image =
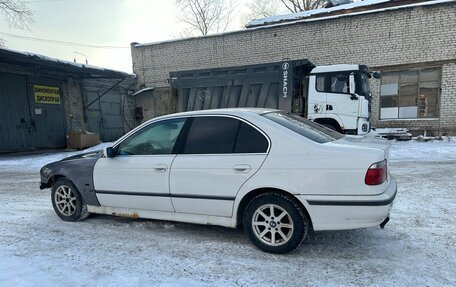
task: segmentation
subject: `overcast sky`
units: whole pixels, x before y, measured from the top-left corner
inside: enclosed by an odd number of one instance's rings
[[[131,42],[137,42],[144,43],[179,38],[184,27],[177,19],[178,11],[173,0],[35,0],[28,0],[28,6],[33,10],[35,23],[31,27],[31,31],[9,28],[2,14],[0,19],[0,37],[5,43],[7,48],[38,53],[70,61],[74,59],[81,63],[85,62],[85,57],[74,52],[85,54],[90,64],[130,72],[132,71],[131,57],[129,47]],[[97,45],[104,45],[124,47],[115,49],[81,47],[72,45],[61,45],[16,38],[1,33],[7,33],[21,36]],[[245,10],[245,0],[237,0],[237,16]],[[237,18],[233,22],[230,29],[239,29],[242,21]]]

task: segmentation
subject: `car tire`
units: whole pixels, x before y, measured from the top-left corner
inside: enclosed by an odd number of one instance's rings
[[[52,204],[55,212],[62,220],[67,221],[78,221],[86,219],[90,214],[87,210],[87,206],[83,200],[78,190],[72,182],[64,178],[61,178],[54,183],[52,187],[51,198]]]
[[[246,235],[256,247],[266,252],[279,254],[293,251],[302,244],[309,232],[310,226],[310,221],[302,209],[289,197],[280,193],[268,192],[257,196],[250,201],[245,210],[243,217],[243,224]]]

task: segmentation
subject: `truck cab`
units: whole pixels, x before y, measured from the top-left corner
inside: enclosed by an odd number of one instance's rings
[[[372,76],[367,66],[363,65],[342,64],[338,65],[318,66],[312,69],[309,76],[307,110],[307,118],[321,124],[345,134],[349,134],[362,135],[368,133],[370,129],[370,122],[369,122],[371,94],[369,86],[369,80]]]

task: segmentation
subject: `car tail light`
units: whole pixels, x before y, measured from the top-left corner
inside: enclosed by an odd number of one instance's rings
[[[387,164],[386,160],[383,160],[383,161],[372,164],[369,168],[366,173],[365,180],[365,184],[368,185],[378,185],[383,183],[387,178]]]

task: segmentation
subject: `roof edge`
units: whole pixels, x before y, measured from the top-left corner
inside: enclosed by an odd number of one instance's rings
[[[101,67],[92,65],[77,63],[47,56],[41,54],[26,52],[5,48],[0,48],[0,62],[6,62],[12,64],[38,64],[46,67],[58,69],[62,71],[75,74],[90,75],[94,77],[136,77],[136,74]]]

